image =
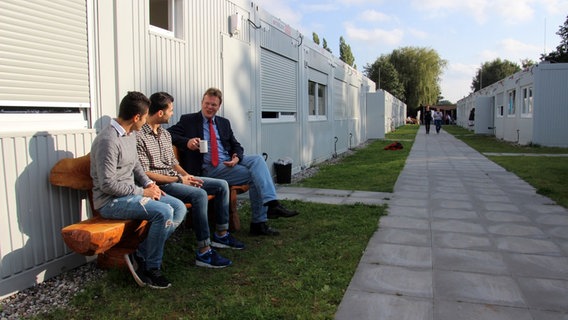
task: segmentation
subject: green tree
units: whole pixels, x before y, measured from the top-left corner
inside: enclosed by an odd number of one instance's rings
[[[432,104],[436,103],[441,92],[439,82],[442,73],[448,62],[440,58],[439,54],[434,50],[429,48],[411,47],[404,47],[395,50],[388,56],[391,63],[398,72],[399,79],[404,88],[404,97],[403,101],[407,104],[409,110],[408,114],[413,114],[413,111],[421,105]]]
[[[556,34],[560,36],[561,40],[560,44],[556,47],[556,51],[551,52],[547,55],[541,55],[541,61],[558,62],[568,62],[568,15],[564,24],[564,25],[559,27],[559,31]]]
[[[312,35],[313,38],[313,42],[319,45],[320,43],[319,37],[316,32],[313,32]]]
[[[478,91],[482,88],[486,87],[503,79],[521,70],[520,66],[510,61],[498,58],[494,60],[489,62],[484,62],[478,70],[474,78],[473,78],[471,86],[472,92]]]
[[[355,58],[354,57],[352,53],[350,45],[347,44],[342,36],[340,36],[340,42],[339,46],[340,56],[340,60],[353,67],[354,67]]]
[[[323,48],[329,52],[330,53],[332,53],[332,51],[328,46],[327,42],[325,38],[323,38],[323,45],[322,43]]]
[[[521,68],[524,69],[525,69],[532,66],[536,64],[536,62],[530,59],[526,58],[521,60]]]
[[[404,101],[404,88],[399,79],[398,73],[390,61],[387,55],[382,55],[372,64],[367,64],[364,68],[364,74],[376,83],[376,89],[382,89],[390,93],[401,101]]]

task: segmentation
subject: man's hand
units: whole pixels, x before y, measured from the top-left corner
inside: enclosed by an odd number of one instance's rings
[[[192,138],[188,140],[187,144],[187,148],[191,150],[195,151],[199,150],[199,144],[201,139],[197,137],[196,138]]]
[[[163,193],[161,189],[154,183],[151,183],[144,188],[144,192],[143,195],[144,197],[148,197],[152,199],[157,201],[160,200],[161,196]]]
[[[203,180],[200,179],[192,175],[185,175],[183,176],[182,177],[182,183],[188,185],[200,188],[203,184]]]
[[[223,164],[228,167],[233,167],[237,165],[239,161],[239,159],[236,153],[232,155],[232,159],[229,161],[224,161]]]

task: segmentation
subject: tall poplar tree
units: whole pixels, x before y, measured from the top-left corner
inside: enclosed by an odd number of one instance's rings
[[[340,36],[340,42],[339,46],[340,56],[340,60],[353,67],[355,67],[354,63],[355,59],[352,53],[350,45],[347,44],[342,36]]]

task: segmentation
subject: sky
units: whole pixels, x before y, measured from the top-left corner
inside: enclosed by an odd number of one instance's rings
[[[562,38],[556,34],[568,17],[568,0],[326,0],[256,0],[258,5],[304,35],[305,40],[311,40],[313,31],[317,33],[322,44],[324,38],[335,56],[339,57],[339,39],[341,35],[350,47],[358,70],[363,71],[364,66],[372,63],[379,57],[402,47],[417,47],[434,49],[447,63],[440,80],[441,96],[454,103],[471,93],[471,83],[482,63],[492,61],[498,58],[516,63],[521,67],[521,60],[529,59],[539,63],[541,54],[554,51]]]

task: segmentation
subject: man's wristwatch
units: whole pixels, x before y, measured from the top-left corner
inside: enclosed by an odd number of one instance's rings
[[[178,181],[179,183],[183,183],[183,178],[181,174],[177,174]]]

